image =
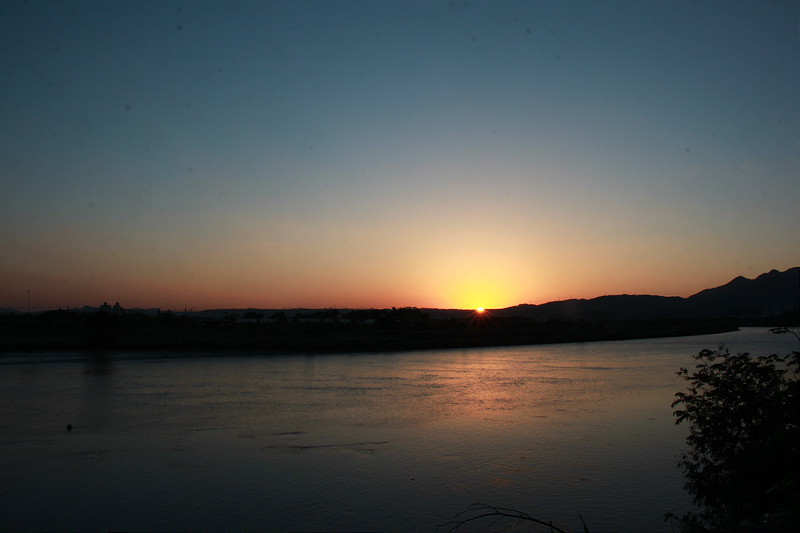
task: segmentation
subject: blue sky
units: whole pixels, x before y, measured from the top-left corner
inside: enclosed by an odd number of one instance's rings
[[[40,306],[77,306],[118,300],[124,307],[383,307],[387,306],[494,307],[614,293],[645,293],[686,296],[707,287],[800,264],[798,130],[798,7],[796,2],[444,2],[7,2],[0,5],[0,249],[0,307],[22,307],[29,291]]]

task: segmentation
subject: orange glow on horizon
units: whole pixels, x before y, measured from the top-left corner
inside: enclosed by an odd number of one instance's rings
[[[480,281],[474,282],[468,282],[461,284],[457,284],[451,289],[454,294],[447,299],[452,302],[451,306],[454,308],[467,309],[472,309],[481,314],[486,309],[497,309],[511,306],[516,304],[515,298],[512,291],[501,283]]]

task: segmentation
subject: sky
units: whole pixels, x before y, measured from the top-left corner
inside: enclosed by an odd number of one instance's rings
[[[0,308],[61,308],[119,302],[124,308],[384,308],[388,307],[491,308],[618,293],[687,296],[732,280],[800,265],[800,164],[798,158],[799,24],[797,1],[485,1],[475,0],[94,2],[0,2]]]

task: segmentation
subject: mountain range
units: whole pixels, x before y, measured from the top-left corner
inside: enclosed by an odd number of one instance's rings
[[[573,321],[686,319],[699,318],[732,318],[753,319],[782,316],[800,312],[800,267],[794,267],[784,271],[772,270],[753,279],[740,276],[721,286],[706,289],[686,298],[682,297],[650,295],[611,295],[588,299],[571,299],[538,304],[523,304],[506,308],[489,310],[490,315],[499,318],[516,318],[545,322],[553,320]],[[284,313],[288,316],[313,314],[331,310],[309,309],[250,309],[217,309],[189,313],[199,317],[220,319],[224,314],[242,316],[250,312],[263,313],[265,318],[276,312]],[[421,308],[432,319],[456,319],[469,317],[475,310]],[[346,316],[352,309],[338,309],[340,316]]]
[[[647,295],[611,295],[588,299],[574,299],[555,301],[537,305],[523,304],[506,308],[489,310],[489,315],[499,318],[516,318],[544,322],[555,320],[569,321],[638,320],[713,318],[754,319],[797,315],[800,311],[800,267],[794,267],[784,271],[772,270],[753,279],[740,276],[721,286],[706,289],[686,298],[682,297]],[[276,313],[284,314],[289,317],[323,313],[331,313],[331,309],[266,309],[248,308],[240,309],[179,310],[174,313],[206,319],[221,319],[226,316],[235,316],[240,318],[252,312],[266,319]],[[451,309],[419,309],[433,319],[456,319],[469,317],[475,310]],[[105,310],[112,312],[118,310],[107,305],[100,307],[85,306],[75,310],[85,314]],[[135,313],[149,315],[157,315],[162,311],[158,309],[119,309],[123,314]],[[20,310],[0,309],[0,315],[23,314]],[[353,309],[337,309],[336,316],[345,317]]]
[[[414,308],[358,310],[338,309],[315,310],[305,309],[268,310],[244,309],[148,313],[111,306],[42,312],[31,315],[20,313],[0,313],[0,354],[17,351],[30,352],[69,350],[88,350],[93,353],[117,349],[194,351],[245,350],[268,354],[388,351],[632,339],[719,333],[745,326],[800,326],[800,266],[782,272],[774,270],[752,279],[738,277],[721,286],[705,290],[686,298],[646,295],[619,295],[551,302],[539,305],[521,305],[479,313],[473,310],[421,309]]]
[[[624,295],[604,296],[591,299],[573,299],[536,305],[525,304],[493,311],[497,316],[526,318],[538,321],[559,320],[614,320],[694,318],[707,317],[760,318],[786,315],[800,310],[800,267],[795,267],[782,272],[775,270],[760,275],[753,280],[740,276],[721,286],[704,290],[686,298],[648,295]]]

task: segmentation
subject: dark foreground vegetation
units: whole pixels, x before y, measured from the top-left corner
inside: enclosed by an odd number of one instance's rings
[[[689,423],[688,450],[679,462],[686,478],[685,488],[692,496],[699,511],[679,517],[667,514],[667,518],[677,520],[683,531],[753,531],[800,532],[800,384],[797,379],[800,368],[800,351],[789,354],[752,357],[746,353],[731,354],[723,345],[716,350],[703,350],[695,357],[697,364],[694,370],[682,368],[677,373],[688,382],[688,391],[676,393],[676,423]],[[773,328],[773,333],[797,335],[796,331],[786,328]]]
[[[615,340],[691,335],[731,331],[744,324],[739,319],[719,318],[617,320],[558,320],[538,321],[526,318],[495,316],[491,313],[455,312],[453,316],[432,319],[426,311],[413,308],[351,311],[346,313],[331,310],[290,317],[280,311],[268,317],[228,315],[215,320],[180,313],[138,314],[117,314],[106,311],[87,313],[59,310],[30,315],[0,315],[0,352],[34,352],[68,350],[89,350],[248,351],[266,354],[362,352]],[[796,320],[792,315],[770,319],[787,321]]]

